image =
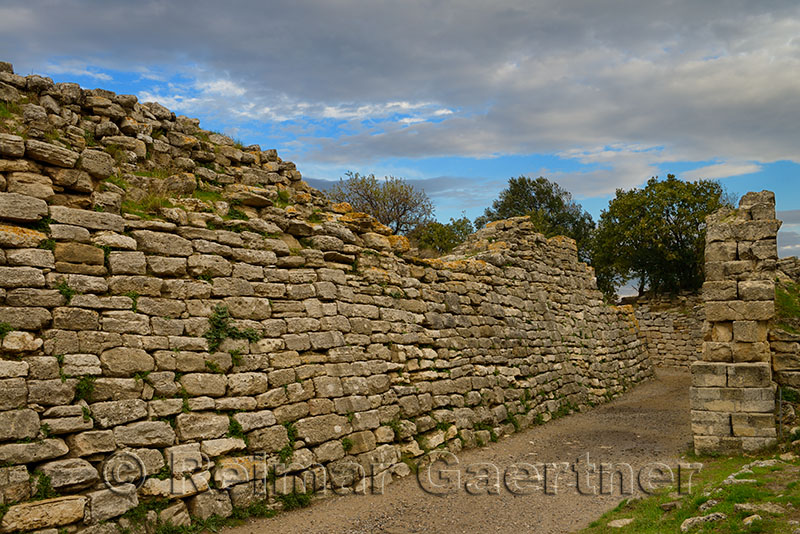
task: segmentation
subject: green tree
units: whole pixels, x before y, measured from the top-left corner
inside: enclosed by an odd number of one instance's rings
[[[475,226],[479,228],[490,222],[520,216],[529,216],[538,231],[549,237],[557,235],[565,235],[576,240],[580,259],[587,262],[590,257],[592,235],[594,230],[594,223],[590,214],[572,199],[572,195],[556,183],[542,177],[534,179],[523,176],[509,179],[507,187],[484,213],[484,215],[475,219]]]
[[[717,183],[707,180],[688,182],[676,179],[671,173],[665,181],[652,177],[642,189],[635,188],[628,191],[618,189],[607,210],[602,211],[594,241],[592,263],[596,271],[599,289],[610,299],[615,298],[617,288],[626,282],[635,281],[640,294],[647,290],[657,293],[672,293],[684,290],[698,290],[704,281],[705,217],[726,204],[721,198],[724,189]]]
[[[469,235],[475,231],[472,223],[467,217],[463,216],[458,219],[451,218],[449,223],[445,224],[435,221],[430,222],[420,225],[411,232],[409,236],[419,248],[433,250],[440,253],[447,253],[460,244],[464,242]]]
[[[422,224],[429,222],[433,216],[433,204],[425,192],[410,185],[402,178],[390,176],[379,181],[374,174],[362,175],[349,171],[345,174],[347,180],[341,179],[328,193],[329,199],[335,202],[347,202],[357,211],[370,214],[382,223],[388,226],[397,234],[405,234]]]

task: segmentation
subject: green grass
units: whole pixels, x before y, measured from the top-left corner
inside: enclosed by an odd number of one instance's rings
[[[134,202],[130,200],[126,200],[122,202],[121,209],[122,213],[126,213],[136,215],[144,219],[154,219],[158,214],[160,209],[165,208],[170,208],[174,207],[167,197],[159,195],[151,194],[146,197],[142,200],[138,202]]]
[[[280,190],[277,192],[277,196],[273,203],[276,207],[282,208],[286,208],[291,204],[289,192],[285,190]]]
[[[138,170],[134,172],[134,175],[142,177],[148,177],[162,179],[168,178],[171,174],[170,169],[160,168],[150,170]]]
[[[231,316],[226,306],[216,305],[209,320],[209,329],[203,336],[208,340],[209,352],[215,352],[225,339],[246,339],[252,342],[258,341],[263,336],[251,328],[242,330],[230,325]]]
[[[128,182],[121,178],[115,175],[112,175],[106,178],[105,182],[111,183],[119,187],[124,190],[128,191],[127,190],[129,186]]]
[[[791,333],[800,334],[800,283],[778,282],[776,285],[776,297],[775,301],[776,313],[775,326]]]
[[[74,289],[70,288],[66,281],[62,281],[55,287],[65,299],[67,304],[69,304],[74,295],[77,293]]]
[[[581,532],[585,534],[592,534],[618,532],[622,533],[653,534],[665,532],[680,532],[680,525],[688,518],[721,512],[727,515],[727,519],[702,525],[691,531],[698,533],[751,533],[760,532],[769,533],[792,532],[786,521],[797,518],[791,507],[785,516],[773,516],[764,512],[757,512],[763,519],[747,527],[742,524],[742,520],[756,512],[736,512],[734,508],[737,503],[776,503],[786,507],[787,502],[796,508],[800,503],[800,489],[797,480],[800,470],[800,462],[796,460],[788,464],[762,468],[754,467],[751,474],[746,474],[745,478],[757,480],[754,484],[721,485],[723,480],[757,458],[747,457],[697,457],[691,454],[685,460],[704,464],[703,468],[692,477],[691,493],[676,497],[674,488],[666,488],[647,498],[630,502],[624,501],[613,510],[605,514]],[[611,521],[631,517],[635,522],[623,528],[610,528],[606,525]],[[677,500],[678,505],[674,510],[664,511],[660,505]],[[715,505],[702,512],[697,508],[711,499],[718,501]],[[770,455],[761,455],[761,459],[768,459]],[[684,484],[688,478],[684,475]]]
[[[7,334],[14,330],[14,329],[9,323],[1,322],[0,323],[0,340],[4,339]]]
[[[95,381],[96,377],[92,376],[82,376],[76,385],[75,400],[90,400],[95,387]]]
[[[14,103],[0,101],[0,119],[12,119],[16,115],[20,115],[21,111],[18,105]]]
[[[205,202],[216,202],[220,201],[224,198],[220,192],[212,191],[196,190],[193,194],[194,198],[201,200]]]

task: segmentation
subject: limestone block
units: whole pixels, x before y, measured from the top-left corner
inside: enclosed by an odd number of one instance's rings
[[[35,438],[39,434],[40,425],[39,416],[34,410],[27,409],[0,412],[0,441],[18,440]]]
[[[81,521],[83,517],[87,498],[82,496],[69,496],[15,505],[10,507],[0,522],[0,531],[10,533],[58,527]]]
[[[118,445],[125,445],[135,447],[160,447],[172,445],[175,440],[175,432],[169,424],[161,421],[146,421],[128,424],[128,425],[115,427],[113,431],[115,440]]]
[[[771,386],[771,369],[769,363],[740,363],[733,365],[729,365],[727,369],[727,387],[764,388]]]
[[[110,488],[87,493],[88,501],[88,505],[85,516],[86,522],[90,524],[96,524],[119,516],[131,509],[136,507],[139,503],[136,488],[133,484],[122,484],[114,487],[113,492]]]
[[[255,430],[247,434],[247,442],[248,450],[255,453],[262,452],[272,453],[280,450],[289,443],[287,431],[285,427],[281,425],[274,426]]]
[[[124,252],[114,251],[109,254],[108,263],[112,274],[120,274],[141,275],[146,274],[147,262],[144,253],[140,252]]]
[[[0,218],[13,221],[22,222],[32,222],[37,221],[48,214],[48,210],[47,203],[43,200],[30,196],[14,193],[0,193]]]
[[[26,149],[26,156],[31,159],[47,163],[61,167],[70,168],[74,167],[79,157],[78,153],[61,147],[33,139],[29,139],[25,141]]]
[[[82,459],[76,458],[52,461],[42,464],[39,468],[42,473],[49,477],[52,487],[57,490],[71,492],[80,490],[88,487],[99,481],[99,475],[96,469],[88,462]]]
[[[755,280],[753,281],[742,281],[738,282],[738,292],[740,300],[749,301],[767,301],[775,299],[775,283],[771,280]]]
[[[132,235],[136,240],[140,251],[150,254],[166,255],[170,256],[189,257],[193,252],[193,248],[191,242],[177,235],[147,230],[135,230]]]
[[[214,515],[222,517],[229,517],[232,513],[232,505],[227,492],[214,490],[210,490],[192,497],[188,502],[188,506],[191,516],[198,517],[202,519],[206,519]]]
[[[6,288],[27,287],[44,287],[45,281],[42,271],[38,269],[30,267],[0,267],[0,287]]]
[[[30,443],[17,443],[0,445],[0,462],[5,462],[11,464],[25,464],[39,462],[49,459],[56,458],[66,455],[69,449],[62,439],[45,439],[44,440]]]
[[[94,420],[100,428],[110,428],[136,420],[146,418],[148,414],[147,404],[144,400],[138,399],[128,399],[126,400],[100,402],[90,405],[90,409]]]
[[[191,396],[201,396],[220,397],[225,395],[228,381],[226,375],[206,373],[190,373],[181,377],[180,382],[187,393]]]
[[[775,417],[771,414],[734,413],[731,416],[732,427],[734,436],[743,437],[777,437]]]
[[[223,437],[228,431],[230,423],[227,416],[210,413],[182,413],[176,419],[176,427],[178,435],[181,441],[204,440]]]
[[[124,219],[120,216],[115,214],[103,212],[97,212],[60,206],[50,206],[50,215],[53,220],[64,224],[82,227],[94,230],[109,230],[120,233],[124,232],[125,226]]]
[[[317,444],[344,436],[352,431],[352,427],[345,417],[333,414],[319,416],[306,418],[300,420],[295,423],[298,437],[305,440],[308,444],[313,445]]]
[[[112,377],[129,377],[138,372],[148,372],[154,370],[154,359],[144,350],[125,347],[118,347],[103,352],[100,356],[101,365],[105,375]]]

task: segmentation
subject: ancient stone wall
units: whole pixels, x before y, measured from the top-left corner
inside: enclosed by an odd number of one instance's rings
[[[775,283],[777,259],[777,232],[781,224],[775,217],[775,200],[773,192],[749,193],[743,197],[738,210],[722,210],[709,217],[706,244],[706,281],[703,288],[707,326],[707,338],[703,345],[703,360],[692,364],[691,408],[695,450],[699,452],[736,452],[757,450],[775,442],[775,390],[768,333],[770,321],[775,317]]]
[[[225,516],[260,501],[276,508],[309,492],[351,492],[410,473],[406,464],[434,447],[456,451],[609,399],[652,372],[630,307],[605,307],[590,269],[578,261],[574,241],[562,238],[545,239],[524,219],[496,222],[476,235],[454,257],[421,261],[408,256],[408,242],[370,217],[328,202],[304,183],[294,165],[257,146],[242,147],[226,136],[200,129],[196,120],[178,117],[158,104],[140,104],[135,97],[15,75],[9,64],[0,64],[0,99],[12,118],[0,120],[0,425],[0,532],[11,532],[63,527],[98,534],[134,527],[130,511],[146,505],[148,523],[185,525],[194,517]]]
[[[633,305],[639,329],[647,346],[652,363],[657,366],[686,367],[702,357],[703,330],[705,317],[704,304],[701,295],[688,293],[679,295],[647,295],[623,299],[623,303]]]

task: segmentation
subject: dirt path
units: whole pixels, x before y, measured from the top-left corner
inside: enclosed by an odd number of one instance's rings
[[[675,469],[680,454],[686,451],[691,441],[688,399],[689,373],[663,370],[658,372],[657,378],[637,386],[634,390],[612,402],[587,412],[566,417],[516,434],[483,448],[459,453],[462,481],[459,491],[443,496],[426,493],[413,475],[387,486],[384,495],[354,495],[324,499],[316,502],[309,508],[280,515],[271,519],[254,521],[240,527],[227,529],[224,534],[251,534],[272,532],[313,534],[422,533],[568,533],[584,527],[622,500],[618,484],[612,495],[582,495],[576,490],[576,473],[568,469],[561,477],[557,494],[546,494],[542,488],[524,495],[514,495],[501,483],[499,495],[471,495],[465,488],[465,480],[475,480],[475,476],[464,472],[464,466],[481,462],[495,463],[502,473],[513,464],[563,462],[575,463],[577,458],[589,453],[590,461],[595,464],[626,462],[633,466],[635,475],[644,466],[661,461]],[[591,477],[590,481],[597,487],[597,477]]]

